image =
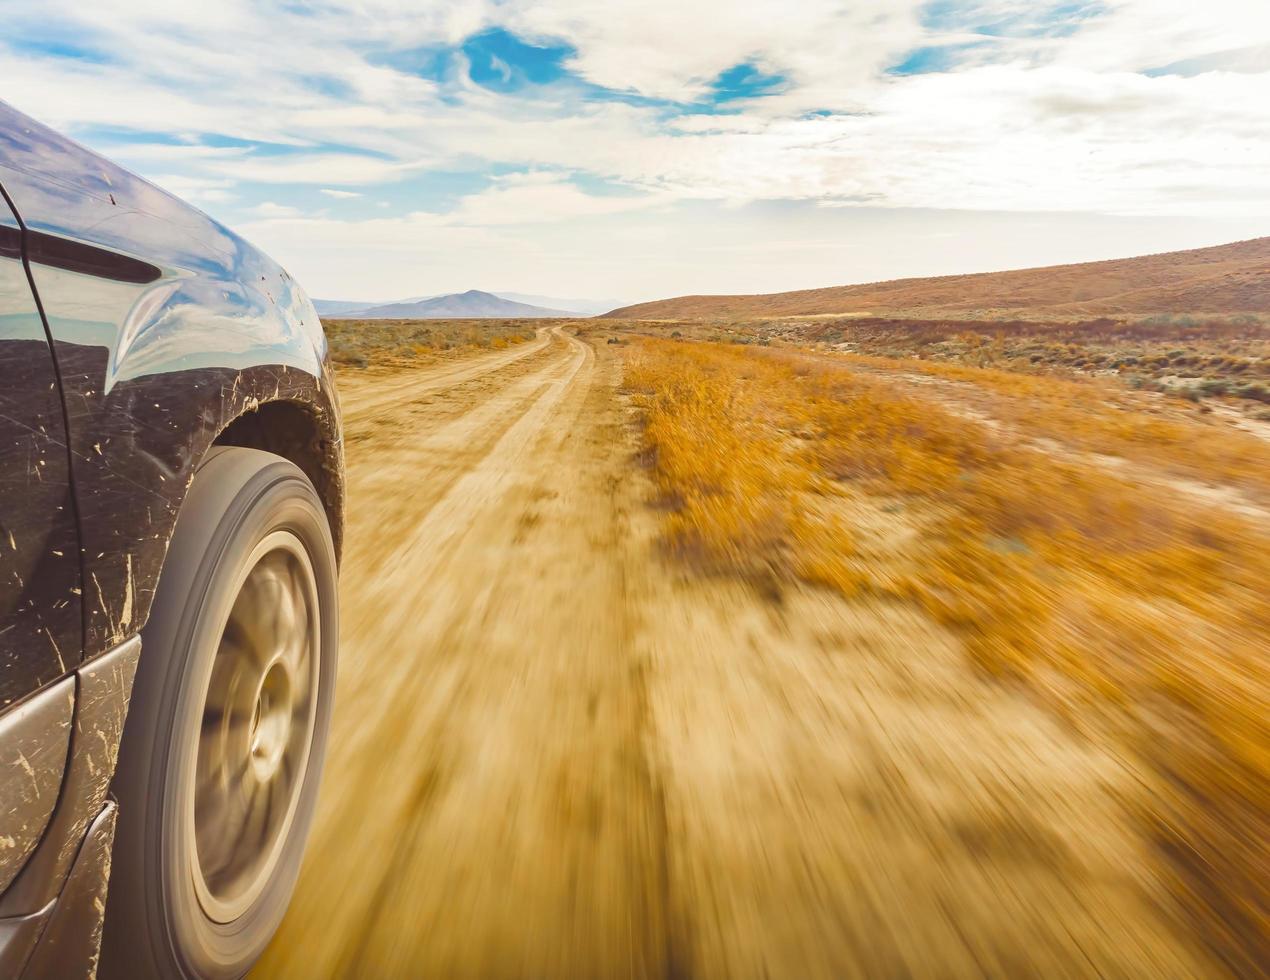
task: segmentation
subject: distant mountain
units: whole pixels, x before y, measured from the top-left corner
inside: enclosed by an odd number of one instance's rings
[[[844,314],[965,319],[1015,317],[1035,319],[1125,315],[1270,313],[1270,237],[1225,245],[1132,258],[1001,272],[909,279],[763,295],[689,296],[635,305],[608,313],[612,318],[673,319],[748,318]]]
[[[375,305],[368,301],[347,301],[314,299],[313,304],[319,316],[330,316],[334,317],[343,315]]]
[[[486,292],[473,290],[466,293],[443,295],[433,294],[409,297],[386,303],[364,301],[318,300],[313,301],[319,315],[333,317],[377,318],[408,316],[404,314],[379,312],[383,309],[417,305],[435,300],[450,300],[457,296],[484,296],[526,306],[539,308],[542,312],[466,314],[473,317],[521,317],[594,316],[622,306],[622,301],[607,299],[564,298],[508,292]],[[433,318],[458,314],[438,313]],[[407,314],[418,319],[420,314]]]
[[[568,317],[577,315],[567,311],[551,309],[508,300],[491,293],[475,290],[467,292],[438,296],[414,302],[400,302],[360,309],[343,311],[338,315],[360,319],[392,319],[539,318]]]

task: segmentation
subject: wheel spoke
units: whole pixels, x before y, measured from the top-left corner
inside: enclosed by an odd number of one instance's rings
[[[225,772],[218,789],[204,796],[204,805],[198,812],[203,817],[196,822],[198,847],[205,875],[214,878],[233,862],[234,852],[231,842],[238,829],[245,820],[246,812],[242,802],[246,765],[233,772]]]
[[[260,622],[247,612],[247,608],[255,609],[256,604],[252,602],[242,609],[236,603],[222,637],[222,649],[227,645],[235,648],[246,661],[263,667],[269,657],[268,634],[262,630]]]
[[[229,921],[247,907],[268,881],[281,839],[287,832],[306,769],[304,764],[312,734],[320,624],[313,571],[306,552],[290,532],[275,532],[276,548],[258,547],[256,560],[233,603],[212,668],[203,713],[196,763],[194,822],[201,902],[220,921]]]

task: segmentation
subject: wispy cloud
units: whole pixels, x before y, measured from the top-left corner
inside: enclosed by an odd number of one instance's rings
[[[646,214],[671,230],[701,216],[692,208],[776,201],[835,206],[1181,216],[1212,221],[1270,216],[1270,7],[1256,0],[811,0],[791,7],[786,0],[610,0],[602,5],[576,0],[367,0],[316,5],[238,0],[195,6],[140,0],[48,0],[38,6],[0,0],[6,26],[0,46],[6,100],[78,136],[232,223],[285,222],[393,222],[402,235],[444,229],[576,227],[602,216],[615,229]],[[323,238],[310,229],[293,254],[306,263]],[[323,202],[339,217],[320,217]]]

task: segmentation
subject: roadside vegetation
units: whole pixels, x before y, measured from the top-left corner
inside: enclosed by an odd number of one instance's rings
[[[503,348],[532,340],[537,331],[558,321],[530,320],[381,320],[325,319],[323,324],[335,363],[342,368],[363,368],[374,365],[403,367],[421,361],[429,361],[477,348]]]
[[[635,329],[660,335],[741,345],[790,346],[824,351],[957,364],[975,368],[992,368],[1013,374],[1103,379],[1145,397],[1164,396],[1176,412],[1227,414],[1253,422],[1270,423],[1270,316],[1246,314],[1201,318],[1179,315],[1049,322],[1018,320],[912,320],[883,317],[803,317],[767,320],[671,321],[638,324]]]
[[[1244,489],[1270,504],[1270,470],[1267,466],[1267,441],[1263,434],[1230,426],[1228,416],[1216,416],[1136,394],[1113,378],[1064,373],[1043,374],[953,363],[846,354],[842,359],[855,368],[926,388],[928,397],[944,398],[950,405],[1035,439],[1052,441],[1054,449],[1105,455],[1102,465],[1119,460],[1145,464],[1166,472],[1205,483]]]
[[[687,342],[684,328],[661,324],[657,331],[680,340],[645,338],[632,345],[625,383],[642,415],[644,453],[660,494],[666,547],[683,565],[704,575],[739,575],[776,600],[791,586],[828,588],[852,601],[910,604],[958,635],[973,667],[1030,691],[1082,733],[1119,742],[1143,773],[1142,793],[1129,803],[1194,934],[1233,973],[1249,976],[1270,960],[1270,677],[1267,665],[1270,583],[1270,443],[1198,414],[1153,412],[1128,385],[1066,369],[1052,377],[1014,355],[974,359],[981,344],[960,340],[962,355],[941,357],[838,355],[748,344]],[[1265,361],[1250,348],[1245,354],[1239,377],[1260,377]]]

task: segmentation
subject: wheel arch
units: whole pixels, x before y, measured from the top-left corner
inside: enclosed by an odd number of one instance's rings
[[[228,421],[214,439],[211,447],[231,446],[263,450],[287,459],[302,470],[315,487],[325,509],[338,559],[342,551],[344,499],[342,448],[310,404],[291,400],[276,400],[255,405]]]

